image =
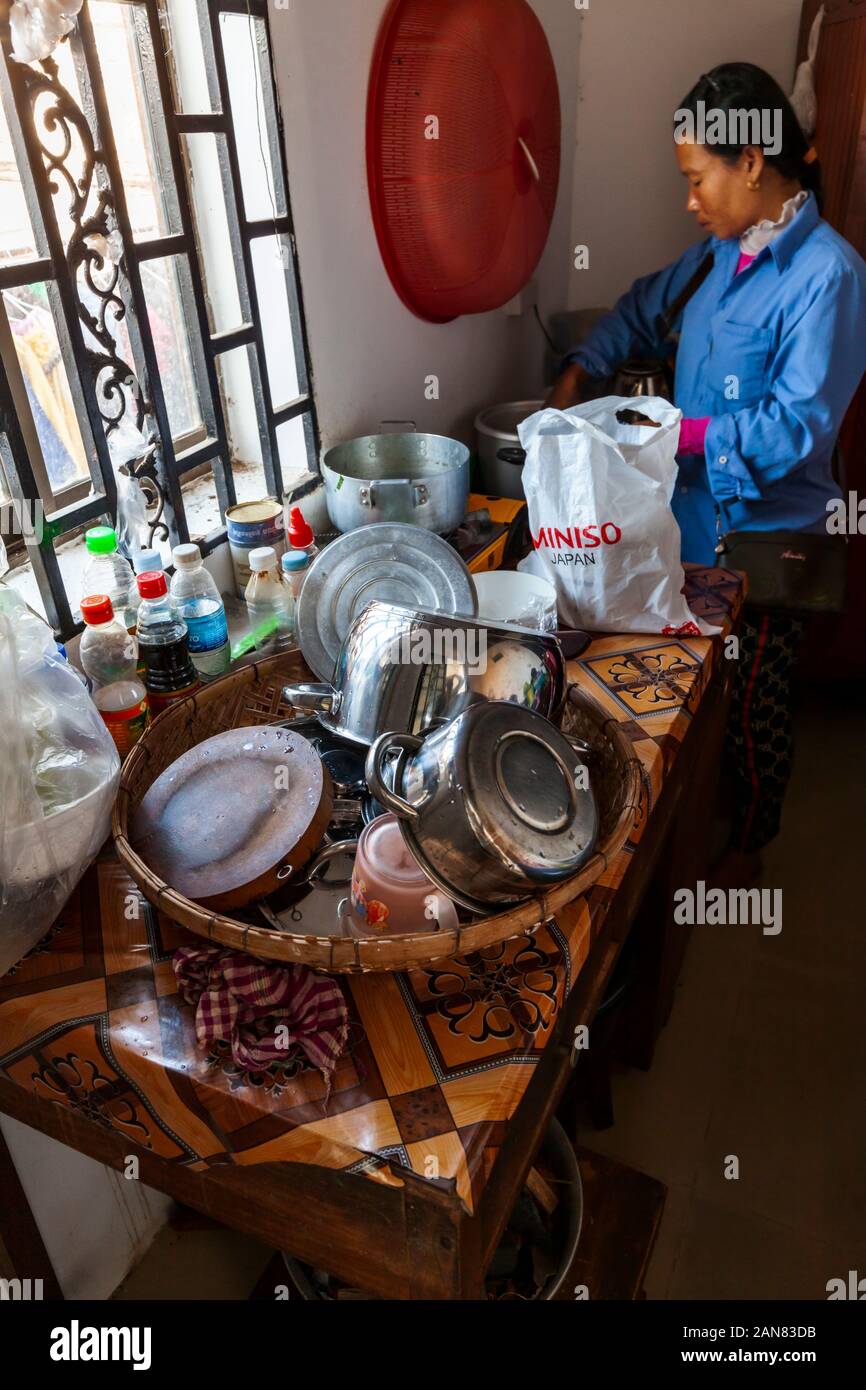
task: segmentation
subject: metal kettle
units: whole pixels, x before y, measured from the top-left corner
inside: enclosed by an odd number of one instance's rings
[[[613,394],[626,397],[659,397],[672,401],[671,388],[667,368],[660,359],[630,359],[621,364],[614,377]]]

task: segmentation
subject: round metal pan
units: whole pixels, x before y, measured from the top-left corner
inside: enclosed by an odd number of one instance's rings
[[[308,665],[321,680],[332,681],[342,645],[355,619],[373,600],[410,608],[475,618],[478,602],[470,573],[455,549],[438,535],[412,525],[380,523],[338,537],[314,560],[305,580],[297,607],[298,643]]]

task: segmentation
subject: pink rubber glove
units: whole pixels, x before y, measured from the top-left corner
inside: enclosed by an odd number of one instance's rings
[[[696,455],[703,454],[705,449],[705,439],[711,416],[698,419],[683,418],[678,449],[679,453]]]

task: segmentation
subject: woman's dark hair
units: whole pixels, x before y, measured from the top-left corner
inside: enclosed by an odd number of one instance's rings
[[[677,115],[678,122],[684,111],[697,118],[700,101],[705,111],[778,111],[781,115],[781,150],[775,154],[764,153],[767,163],[787,179],[796,179],[806,189],[814,193],[820,210],[823,204],[823,191],[821,170],[818,160],[806,161],[811,147],[788,97],[772,76],[762,69],[750,63],[731,63],[718,66],[700,79],[683,101]],[[760,142],[747,140],[741,144],[712,144],[712,151],[728,163],[734,164],[748,145]]]

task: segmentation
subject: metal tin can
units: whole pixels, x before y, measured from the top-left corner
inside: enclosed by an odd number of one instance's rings
[[[286,540],[283,507],[271,497],[258,501],[240,503],[228,510],[226,517],[227,531],[233,565],[238,597],[243,598],[250,576],[249,555],[251,551],[261,547],[270,546],[275,550],[278,560],[286,550]]]

